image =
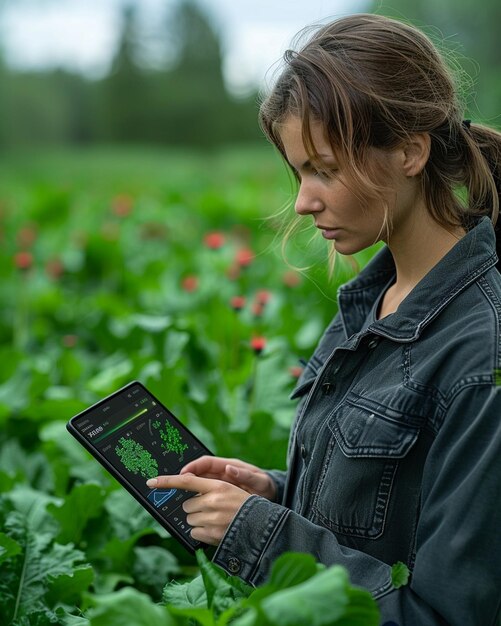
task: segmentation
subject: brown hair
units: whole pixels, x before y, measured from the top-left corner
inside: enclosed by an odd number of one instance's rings
[[[402,22],[379,15],[358,14],[338,19],[317,29],[298,51],[287,50],[284,56],[285,66],[266,99],[261,104],[259,118],[264,133],[286,158],[280,135],[280,126],[291,114],[302,119],[303,141],[313,163],[322,170],[322,162],[313,145],[310,125],[313,120],[321,123],[334,152],[348,174],[348,183],[364,200],[379,199],[385,210],[384,228],[390,234],[391,216],[383,200],[384,187],[368,156],[371,148],[392,149],[415,133],[429,133],[431,140],[430,156],[421,175],[421,191],[427,207],[434,219],[445,227],[472,227],[474,216],[489,215],[495,226],[498,220],[501,185],[501,133],[489,127],[464,121],[459,92],[453,73],[429,38],[419,30]],[[497,233],[497,252],[501,259],[501,234]]]

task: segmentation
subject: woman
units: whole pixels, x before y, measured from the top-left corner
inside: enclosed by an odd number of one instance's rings
[[[382,618],[406,626],[452,624],[488,626],[498,622],[501,596],[501,387],[501,277],[496,266],[496,235],[501,175],[501,135],[493,130],[464,120],[451,74],[428,38],[414,28],[381,16],[362,14],[339,19],[317,30],[298,52],[286,52],[284,69],[259,112],[263,129],[291,167],[299,184],[295,210],[301,216],[310,216],[337,253],[352,254],[382,239],[386,244],[356,278],[338,290],[339,311],[323,335],[291,397],[301,398],[290,440],[287,472],[265,471],[236,459],[202,458],[187,465],[179,477],[158,477],[157,486],[185,488],[200,494],[184,504],[195,538],[218,547],[213,561],[252,584],[263,582],[273,561],[285,550],[308,552],[327,565],[338,563],[348,568],[352,582],[370,590],[380,606]],[[403,560],[411,571],[410,584],[397,590],[391,586],[391,564]]]

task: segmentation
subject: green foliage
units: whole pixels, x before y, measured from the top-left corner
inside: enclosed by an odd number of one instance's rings
[[[281,204],[288,183],[273,152],[252,150],[214,154],[209,164],[198,156],[180,153],[91,151],[79,154],[48,152],[1,160],[0,175],[0,341],[0,623],[19,626],[115,624],[128,618],[151,624],[226,624],[232,618],[250,624],[273,623],[289,588],[308,595],[322,572],[309,555],[282,556],[266,585],[254,591],[202,558],[196,561],[66,432],[65,423],[71,416],[135,377],[140,380],[217,454],[239,457],[265,467],[284,468],[288,433],[295,406],[287,399],[297,380],[288,369],[310,354],[321,332],[336,312],[336,285],[354,274],[348,265],[340,264],[333,284],[326,277],[324,240],[306,245],[312,233],[304,233],[290,249],[290,261],[313,268],[290,279],[276,240],[278,221],[261,219]],[[365,604],[336,571],[317,581],[330,597],[338,587],[342,605],[363,615]],[[267,338],[265,350],[258,358],[248,344],[255,334]],[[217,250],[207,246],[206,234],[218,229],[225,242]],[[139,472],[152,464],[135,453],[127,461]],[[239,267],[235,259],[243,247],[252,251],[250,265]],[[31,254],[32,266],[23,270],[15,265],[19,252]],[[270,297],[258,315],[252,305],[263,289]],[[231,305],[232,296],[246,296],[245,306],[237,312]],[[183,282],[189,274],[197,279],[196,288],[187,291]],[[357,255],[362,265],[374,252]]]
[[[391,573],[392,583],[395,588],[399,588],[406,585],[408,582],[410,574],[408,567],[402,562],[396,562],[392,567]]]
[[[284,553],[274,564],[268,582],[264,585],[255,589],[244,584],[237,578],[229,576],[217,566],[208,561],[202,553],[198,551],[197,555],[202,575],[183,585],[171,583],[164,589],[164,601],[173,615],[189,617],[203,626],[225,626],[230,623],[236,626],[342,626],[377,626],[379,622],[379,612],[369,593],[350,586],[345,570],[340,565],[327,568],[317,565],[310,555],[295,553]]]

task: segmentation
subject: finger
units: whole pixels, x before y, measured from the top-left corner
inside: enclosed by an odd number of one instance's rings
[[[189,473],[188,474],[178,475],[165,475],[150,479],[146,481],[147,486],[151,488],[175,488],[190,491],[197,493],[206,493],[218,487],[221,481],[199,477]]]
[[[254,472],[244,468],[227,465],[226,468],[226,473],[241,485],[245,485],[254,489],[260,489],[268,485],[268,476],[260,472]]]
[[[224,472],[224,468],[228,460],[218,457],[204,456],[189,463],[181,469],[180,474],[191,473],[198,475],[217,474]]]
[[[220,516],[218,512],[209,512],[206,511],[202,512],[189,513],[186,518],[188,525],[195,527],[203,527],[207,528],[213,526],[217,526],[222,525],[219,519]]]
[[[235,466],[250,469],[258,470],[258,468],[238,459],[232,458],[218,457],[206,455],[194,460],[183,467],[180,472],[182,474],[189,472],[199,475],[219,474],[223,473],[227,464],[231,464]]]
[[[265,473],[261,471],[253,471],[240,467],[236,467],[231,465],[227,465],[226,470],[228,480],[250,493],[255,493],[270,498],[274,497],[274,486],[269,476]]]
[[[212,463],[212,457],[208,456],[203,456],[199,458],[192,461],[187,464],[180,470],[180,474],[191,473],[197,474],[201,473],[205,473],[211,467]]]

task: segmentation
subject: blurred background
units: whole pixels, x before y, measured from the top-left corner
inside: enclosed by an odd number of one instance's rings
[[[499,104],[501,100],[501,51],[497,36],[501,5],[495,0],[485,0],[481,7],[473,0],[396,0],[379,2],[359,0],[312,0],[307,2],[243,0],[1,0],[0,13],[0,148],[27,145],[151,144],[205,147],[224,144],[262,141],[256,119],[256,93],[265,83],[267,72],[285,50],[294,34],[305,25],[351,12],[376,11],[413,21],[458,54],[459,63],[473,80],[465,82],[470,115],[476,120],[499,121]]]

